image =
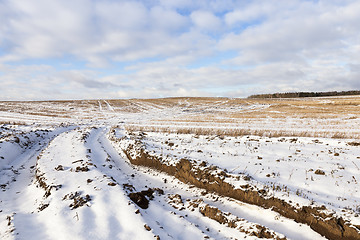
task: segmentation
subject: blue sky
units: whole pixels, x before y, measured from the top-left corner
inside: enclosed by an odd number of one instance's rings
[[[146,0],[142,1],[88,0],[0,0],[0,100],[92,99],[97,98],[149,98],[179,96],[210,96],[243,97],[258,93],[293,91],[325,91],[359,89],[360,69],[360,1],[352,0],[303,1],[299,0],[249,0],[245,1],[227,0]]]

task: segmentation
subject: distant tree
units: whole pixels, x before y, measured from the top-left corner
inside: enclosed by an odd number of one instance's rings
[[[263,94],[257,94],[249,96],[248,98],[292,98],[317,97],[336,96],[358,95],[360,95],[360,91],[358,90],[353,90],[349,91],[345,91],[337,92],[339,91],[321,92],[289,92],[283,93]]]

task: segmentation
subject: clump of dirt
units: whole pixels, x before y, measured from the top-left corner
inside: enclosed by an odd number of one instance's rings
[[[169,199],[168,203],[173,207],[176,209],[178,209],[183,210],[184,208],[184,203],[181,196],[182,195],[176,194],[172,195],[171,193],[168,197]]]
[[[323,170],[317,169],[314,173],[318,175],[325,175],[325,172]]]
[[[72,209],[72,210],[82,206],[86,204],[87,202],[91,201],[91,197],[88,194],[83,197],[79,196],[79,197],[73,199],[74,202],[68,206]]]
[[[352,146],[360,146],[360,142],[348,142],[347,145]]]
[[[154,198],[153,194],[156,192],[161,195],[164,194],[163,190],[158,188],[153,188],[155,189],[149,188],[146,190],[145,190],[138,192],[132,192],[128,194],[129,198],[136,204],[143,209],[147,209],[149,205],[149,201],[154,199]],[[133,186],[132,188],[130,187],[131,190],[134,190]]]
[[[244,175],[243,178],[245,181],[249,181],[253,178],[252,177],[248,175]]]
[[[41,204],[38,209],[40,210],[38,211],[43,211],[45,209],[49,206],[48,202],[47,204]]]
[[[260,225],[256,225],[256,227],[258,231],[254,231],[250,233],[250,236],[255,236],[259,238],[274,239],[280,240],[284,240],[286,239],[285,237],[281,238],[277,236],[276,236],[265,227]]]
[[[88,172],[90,169],[86,166],[78,166],[77,168],[76,166],[75,172]]]
[[[90,136],[90,132],[86,132],[82,134],[81,139],[83,141],[86,143],[87,138]]]
[[[48,187],[48,185],[46,183],[46,178],[44,176],[45,174],[40,172],[40,170],[36,169],[35,173],[35,177],[36,181],[38,184],[37,186],[44,189],[46,191]]]
[[[269,197],[266,191],[257,191],[260,189],[236,189],[230,184],[224,181],[224,176],[213,175],[212,172],[217,169],[214,166],[206,168],[193,164],[192,160],[182,159],[174,166],[164,164],[161,156],[152,155],[146,150],[146,146],[141,141],[141,139],[135,139],[135,143],[122,150],[125,154],[132,164],[148,167],[164,172],[177,178],[184,183],[189,183],[199,188],[225,196],[239,200],[243,202],[260,206],[264,208],[270,208],[275,211],[288,218],[294,219],[297,222],[307,224],[315,231],[329,239],[336,239],[351,240],[360,239],[360,229],[358,229],[349,222],[332,214],[327,213],[326,209],[310,206],[305,206],[296,208],[289,203],[274,197]],[[142,193],[137,195],[144,196]],[[137,197],[141,200],[143,197]],[[136,151],[136,155],[132,154]],[[251,180],[250,176],[247,180]]]
[[[51,190],[55,189],[56,191],[62,187],[62,185],[48,185],[46,182],[47,179],[43,176],[46,174],[39,172],[41,171],[37,168],[35,172],[35,179],[37,183],[37,186],[44,189],[45,191],[44,198],[46,198],[50,196],[51,194]]]
[[[151,231],[151,228],[146,224],[145,223],[144,227],[147,231]]]
[[[13,214],[9,215],[6,217],[8,229],[5,233],[6,234],[14,232],[16,230],[14,224],[14,217],[16,213],[11,213]]]
[[[149,201],[146,197],[144,193],[140,192],[134,192],[136,193],[131,193],[128,195],[131,200],[136,204],[143,209],[147,209],[149,205]]]
[[[20,139],[16,136],[14,136],[14,140],[12,140],[16,143],[20,143]]]
[[[91,197],[87,194],[84,196],[82,196],[80,192],[76,191],[75,193],[71,193],[64,196],[63,199],[64,200],[73,200],[73,201],[69,206],[71,210],[72,210],[85,205],[87,203],[91,201]]]
[[[129,191],[130,192],[134,192],[135,190],[134,186],[130,184],[125,183],[124,185],[123,183],[123,189],[128,192]]]
[[[53,185],[49,186],[44,195],[45,199],[46,198],[51,195],[51,190],[54,189],[57,191],[58,190],[63,186],[61,185]]]
[[[174,145],[174,143],[170,142],[169,141],[168,146],[173,147]]]
[[[206,167],[207,165],[208,164],[204,161],[203,161],[198,165],[201,167]]]
[[[155,192],[159,195],[163,195],[164,193],[164,191],[162,189],[158,188],[153,188],[154,192]]]
[[[12,221],[12,217],[14,217],[10,215],[5,218],[8,220],[8,224],[6,225],[10,226]]]
[[[78,162],[83,162],[85,160],[80,159],[79,160],[73,161],[72,164],[74,164]]]
[[[206,206],[200,207],[200,213],[205,216],[210,218],[220,223],[221,224],[227,224],[228,222],[227,218],[224,215],[218,208],[212,207],[208,205],[204,205]]]
[[[64,171],[64,169],[62,165],[57,165],[59,166],[55,167],[55,170],[58,171]]]

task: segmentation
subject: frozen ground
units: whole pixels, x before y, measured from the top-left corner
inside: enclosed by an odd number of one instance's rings
[[[214,167],[212,174],[226,173],[223,180],[237,189],[248,188],[265,191],[267,197],[276,197],[296,207],[306,206],[325,207],[324,212],[342,219],[355,228],[360,225],[359,215],[360,148],[355,127],[358,122],[357,115],[302,119],[301,129],[311,132],[317,123],[324,132],[332,134],[348,129],[353,138],[298,137],[271,137],[247,135],[233,136],[219,135],[217,129],[249,128],[291,132],[296,133],[295,115],[285,119],[270,116],[254,119],[247,114],[259,114],[272,108],[272,102],[238,103],[223,99],[207,99],[200,103],[187,99],[145,101],[131,100],[117,102],[113,100],[53,102],[0,102],[0,211],[0,239],[229,239],[257,239],[261,238],[284,239],[326,239],[308,225],[283,216],[273,209],[250,204],[187,184],[176,177],[148,168],[131,164],[124,151],[137,141],[149,154],[159,157],[164,165],[175,166],[183,159],[190,159],[194,167],[201,169]],[[193,128],[206,128],[206,135],[192,134]],[[188,134],[177,132],[180,128],[191,128]],[[335,125],[336,119],[345,119],[342,126]],[[142,128],[146,133],[136,131],[135,127]],[[242,118],[230,114],[245,114]],[[218,121],[211,122],[216,114]],[[135,151],[130,153],[135,156],[140,153]],[[279,121],[283,125],[271,125]]]

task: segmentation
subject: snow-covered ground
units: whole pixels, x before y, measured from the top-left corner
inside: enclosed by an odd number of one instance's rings
[[[182,159],[191,159],[199,165],[203,162],[217,167],[223,170],[231,176],[225,180],[237,188],[250,183],[260,189],[266,189],[269,196],[273,196],[295,204],[325,206],[329,210],[336,211],[338,215],[344,216],[355,224],[360,226],[360,219],[358,215],[360,211],[360,184],[360,150],[359,146],[352,146],[353,142],[347,140],[335,139],[301,138],[272,138],[252,136],[232,137],[205,136],[190,134],[159,133],[149,132],[141,136],[141,141],[152,155],[161,156],[164,163],[170,165],[175,165]],[[119,131],[117,134],[119,138],[126,137],[127,133]],[[133,144],[132,140],[124,143],[123,149],[126,149],[126,144]],[[246,180],[238,177],[245,175],[252,180]]]
[[[355,228],[360,225],[360,186],[360,147],[357,139],[305,137],[226,136],[211,134],[211,129],[251,128],[296,131],[295,118],[268,118],[249,120],[222,114],[226,113],[239,114],[257,113],[271,109],[271,103],[237,104],[225,99],[210,99],[200,105],[186,99],[174,100],[149,101],[131,100],[117,102],[112,100],[53,102],[0,102],[0,200],[0,239],[227,239],[257,239],[261,238],[284,239],[326,239],[307,225],[283,216],[276,210],[253,205],[187,184],[173,176],[148,168],[131,164],[124,151],[130,145],[139,140],[146,151],[162,160],[165,165],[174,166],[182,159],[187,159],[200,169],[215,167],[213,171],[226,173],[224,180],[236,189],[243,189],[246,185],[257,190],[265,190],[268,198],[272,197],[283,200],[296,207],[306,206],[325,207],[323,211],[342,219]],[[347,128],[354,137],[358,131],[354,127],[358,122],[357,115],[345,120],[343,125],[334,128],[337,116],[327,119],[302,119],[299,128],[310,132],[317,123],[320,130],[335,133]],[[210,129],[207,135],[171,133],[180,127],[185,128],[205,127]],[[125,131],[130,126],[149,127],[149,132]],[[214,114],[222,116],[219,121],[210,122]],[[168,129],[157,133],[151,126]],[[283,124],[271,125],[279,122]]]

